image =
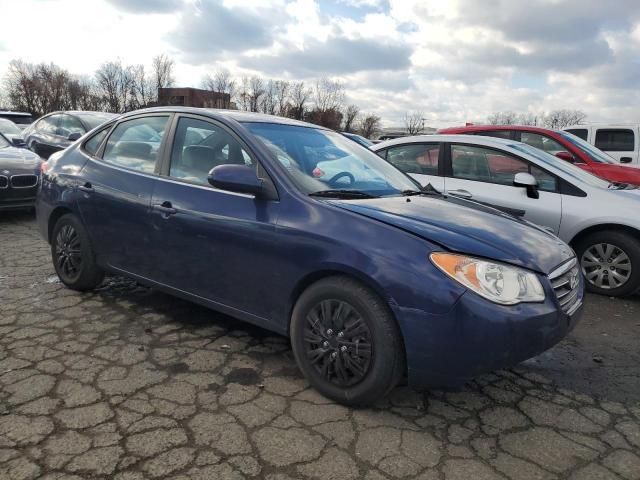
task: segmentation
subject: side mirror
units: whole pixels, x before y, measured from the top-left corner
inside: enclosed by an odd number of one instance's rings
[[[74,132],[70,134],[68,134],[70,135],[66,138],[70,141],[74,142],[83,136],[82,135],[80,132]]]
[[[233,192],[260,195],[263,191],[263,180],[258,177],[256,171],[255,167],[245,165],[227,164],[214,167],[209,173],[208,178],[208,182],[214,187],[219,189]]]
[[[572,163],[576,161],[572,154],[566,151],[560,151],[555,154],[555,156],[561,159]]]
[[[526,188],[527,192],[527,196],[531,198],[538,199],[539,197],[538,187],[538,183],[535,177],[529,173],[521,172],[515,175],[513,183],[515,187],[522,187]]]
[[[23,138],[17,137],[13,137],[11,140],[12,144],[16,147],[23,147],[26,145]]]

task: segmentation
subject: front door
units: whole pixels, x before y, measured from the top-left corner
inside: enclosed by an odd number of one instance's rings
[[[562,205],[562,197],[558,190],[558,179],[535,165],[504,152],[486,147],[460,144],[450,144],[450,167],[449,174],[445,179],[445,190],[448,194],[485,203],[517,216],[521,216],[534,223],[549,228],[557,235],[560,226]],[[528,197],[526,188],[513,186],[514,176],[521,172],[530,172],[538,181],[539,199]]]
[[[150,214],[151,196],[155,182],[157,162],[171,115],[139,117],[119,123],[110,134],[103,149],[94,156],[85,148],[85,153],[90,156],[82,171],[82,183],[77,186],[80,191],[79,208],[95,249],[99,263],[113,268],[144,277],[153,276],[154,265],[150,258],[151,236]]]
[[[207,177],[210,170],[216,166],[226,164],[250,165],[256,168],[262,178],[267,175],[237,137],[219,123],[193,116],[186,115],[178,117],[171,142],[172,146],[163,168],[163,177],[159,179],[152,195],[152,223],[154,234],[156,265],[154,280],[169,286],[225,306],[251,313],[263,319],[273,317],[273,302],[268,293],[272,284],[277,281],[278,272],[276,223],[280,202],[216,189],[209,185]]]

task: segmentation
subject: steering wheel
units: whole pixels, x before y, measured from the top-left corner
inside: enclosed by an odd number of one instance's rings
[[[349,179],[349,186],[353,185],[355,182],[355,178],[350,172],[344,171],[333,176],[328,182],[329,185],[333,187],[338,186],[337,181],[344,177],[348,177]]]

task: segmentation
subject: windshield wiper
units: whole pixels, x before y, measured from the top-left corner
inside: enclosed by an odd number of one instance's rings
[[[357,190],[339,189],[330,189],[328,190],[323,190],[310,193],[309,196],[319,197],[340,198],[350,199],[351,198],[355,199],[356,198],[378,198],[377,196],[366,192]]]

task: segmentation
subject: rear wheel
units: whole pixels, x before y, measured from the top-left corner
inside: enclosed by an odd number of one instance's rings
[[[346,277],[330,277],[319,281],[308,288],[300,297],[294,308],[291,323],[291,338],[294,354],[300,368],[313,387],[326,397],[347,405],[366,405],[372,403],[390,391],[398,382],[404,372],[404,351],[397,325],[386,304],[372,291],[358,282]]]
[[[104,277],[104,273],[95,263],[95,256],[89,241],[86,231],[78,219],[72,214],[66,214],[59,218],[54,227],[52,233],[51,250],[54,267],[59,278],[67,287],[81,291],[91,290],[99,285]]]
[[[612,296],[623,296],[632,294],[640,288],[640,241],[625,232],[617,231],[601,231],[590,234],[578,242],[576,249],[588,290],[595,293]]]

